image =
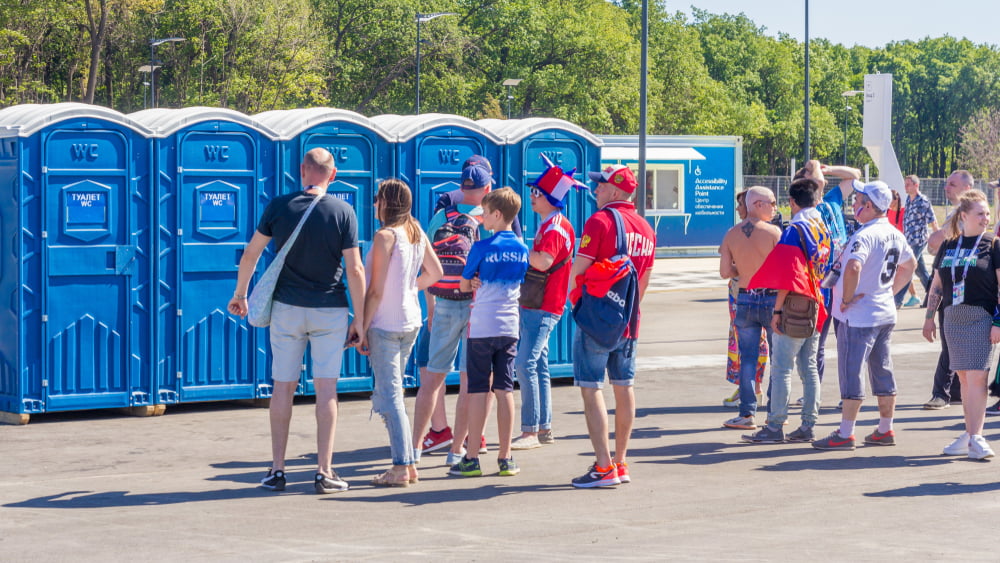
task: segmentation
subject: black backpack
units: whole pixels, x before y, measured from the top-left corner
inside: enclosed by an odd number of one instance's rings
[[[479,220],[458,210],[457,206],[451,205],[444,209],[446,221],[432,236],[431,242],[432,247],[440,262],[444,273],[443,277],[427,290],[434,296],[452,300],[466,300],[472,298],[472,292],[462,292],[459,285],[467,260],[468,255],[474,242],[479,239]]]

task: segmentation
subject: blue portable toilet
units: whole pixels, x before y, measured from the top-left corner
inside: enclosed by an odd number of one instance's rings
[[[26,422],[31,413],[113,407],[147,407],[153,404],[153,319],[155,220],[150,166],[151,150],[150,130],[116,111],[97,106],[74,103],[14,106],[0,111],[0,213],[0,387],[0,410],[15,422]]]
[[[502,139],[474,121],[460,116],[440,114],[422,114],[413,116],[383,115],[373,117],[371,121],[385,129],[396,141],[396,175],[410,186],[414,194],[414,215],[421,224],[426,226],[433,215],[434,206],[440,194],[460,188],[461,166],[470,156],[477,154],[487,157],[493,167],[495,180],[500,178],[502,162]]]
[[[527,203],[531,191],[526,186],[527,182],[539,176],[547,169],[541,154],[567,172],[575,168],[577,172],[573,177],[587,184],[586,172],[601,170],[601,148],[604,143],[596,136],[574,124],[563,120],[551,118],[529,118],[518,120],[483,119],[477,122],[504,140],[503,176],[500,185],[508,185],[518,191],[523,203]],[[596,211],[596,202],[589,190],[575,190],[568,196],[565,212],[576,229],[581,230],[586,219]],[[539,221],[528,205],[522,205],[521,219],[527,241],[533,240]]]
[[[196,107],[181,109],[155,109],[133,113],[130,117],[153,130],[156,174],[155,198],[158,238],[156,265],[158,284],[154,302],[157,332],[155,372],[158,404],[270,397],[270,387],[262,382],[266,366],[267,344],[265,329],[257,329],[225,311],[232,293],[242,252],[255,231],[258,215],[277,192],[275,133],[240,112],[225,109]]]
[[[299,167],[305,153],[316,147],[326,148],[334,157],[337,173],[335,181],[327,190],[330,195],[341,198],[353,207],[357,215],[362,258],[367,251],[376,226],[372,202],[379,182],[394,175],[395,170],[393,137],[381,127],[360,114],[345,110],[326,108],[311,108],[271,111],[253,115],[255,120],[279,134],[279,194],[291,193],[301,189]],[[338,390],[342,392],[368,391],[373,389],[373,381],[367,359],[352,348],[345,351],[341,377],[338,381]],[[308,395],[315,394],[312,378],[311,362],[307,361],[302,381],[302,392]]]
[[[432,218],[435,205],[440,195],[460,188],[461,168],[466,159],[476,154],[484,156],[490,161],[495,181],[502,177],[502,138],[473,121],[459,115],[429,114],[401,116],[388,114],[372,117],[371,121],[385,129],[395,140],[395,150],[396,176],[406,182],[412,189],[414,198],[414,216],[426,228]],[[409,376],[405,384],[417,380],[413,355],[407,370]],[[458,384],[458,373],[453,371],[447,378],[448,384]]]
[[[504,140],[503,183],[517,190],[522,199],[521,219],[526,241],[530,248],[540,221],[530,208],[530,190],[525,184],[539,176],[547,169],[541,154],[567,172],[575,168],[574,178],[589,185],[586,172],[600,170],[602,141],[591,133],[567,121],[551,118],[529,118],[518,120],[483,119],[477,122]],[[552,377],[572,377],[572,345],[575,326],[567,308],[550,337],[549,364]],[[598,209],[591,190],[572,190],[567,197],[564,213],[569,218],[579,241],[585,221]]]

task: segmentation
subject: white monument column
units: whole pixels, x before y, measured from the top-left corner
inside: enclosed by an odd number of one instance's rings
[[[892,103],[892,74],[887,74],[865,75],[864,84],[863,129],[863,146],[867,149],[879,172],[879,178],[899,193],[905,200],[904,181],[893,147],[891,137]]]

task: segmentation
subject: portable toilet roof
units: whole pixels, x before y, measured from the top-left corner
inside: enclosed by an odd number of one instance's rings
[[[478,120],[477,123],[501,137],[509,144],[515,144],[527,137],[540,131],[554,129],[569,132],[584,138],[595,146],[603,146],[605,142],[588,131],[570,122],[561,119],[536,117],[531,118],[511,120],[489,119]]]
[[[93,118],[120,124],[146,136],[153,136],[153,132],[149,127],[117,111],[100,106],[73,102],[52,104],[27,104],[10,107],[0,111],[0,129],[15,131],[18,136],[27,137],[52,124],[70,119],[83,118]]]
[[[383,126],[356,112],[341,109],[319,107],[313,108],[282,110],[276,110],[255,114],[252,118],[263,125],[277,132],[282,140],[288,140],[313,127],[329,122],[335,121],[352,123],[372,131],[387,141],[392,142],[394,138]]]
[[[426,131],[440,127],[455,126],[464,128],[482,135],[492,142],[498,145],[504,145],[504,140],[495,133],[472,120],[464,117],[454,115],[430,113],[410,116],[401,116],[392,114],[376,116],[370,120],[397,136],[397,142],[406,142]]]
[[[230,109],[197,106],[188,108],[176,109],[159,109],[145,110],[134,113],[129,116],[153,130],[153,135],[157,137],[166,137],[183,128],[202,122],[214,120],[223,120],[240,124],[256,130],[272,139],[276,139],[280,137],[278,133],[266,126],[244,114]]]

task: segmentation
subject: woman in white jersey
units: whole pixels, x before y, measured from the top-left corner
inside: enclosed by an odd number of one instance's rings
[[[417,481],[414,452],[411,441],[411,431],[403,400],[403,372],[423,320],[417,294],[441,278],[442,268],[419,224],[411,215],[412,195],[408,186],[399,179],[387,179],[380,184],[374,201],[377,218],[383,227],[375,233],[366,261],[367,287],[365,301],[366,317],[360,351],[369,358],[374,377],[373,410],[382,416],[389,434],[392,468],[371,480],[377,486],[406,486]]]
[[[965,431],[942,451],[946,455],[964,455],[977,460],[993,457],[994,453],[982,435],[987,397],[987,375],[994,344],[1000,342],[1000,306],[998,302],[998,287],[1000,283],[1000,240],[989,230],[990,212],[984,193],[971,189],[961,195],[957,209],[945,225],[946,240],[939,249],[933,267],[934,276],[929,292],[927,314],[922,334],[932,342],[936,331],[934,316],[939,306],[945,305],[942,332],[948,343],[951,370],[956,371],[962,384]]]

